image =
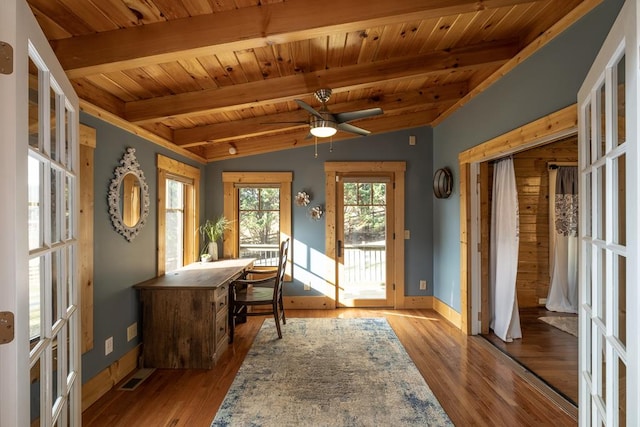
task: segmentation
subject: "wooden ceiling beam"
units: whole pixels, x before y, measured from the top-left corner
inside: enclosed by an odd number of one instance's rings
[[[125,106],[125,119],[137,124],[197,114],[222,112],[277,102],[284,102],[307,96],[319,88],[328,87],[337,92],[365,88],[372,84],[379,85],[383,82],[389,82],[472,69],[487,67],[499,67],[519,51],[516,43],[509,41],[499,41],[456,49],[428,53],[412,57],[397,58],[364,64],[331,69],[218,88],[178,94],[138,101],[128,102]]]
[[[57,57],[70,78],[74,79],[89,75],[113,72],[154,64],[170,62],[182,58],[202,56],[310,39],[331,34],[362,31],[368,28],[476,11],[525,3],[532,0],[393,0],[370,0],[364,8],[361,0],[324,0],[320,2],[311,2],[304,0],[289,0],[285,2],[250,7],[204,15],[56,40],[50,41]]]
[[[313,145],[316,141],[312,138],[306,139],[308,130],[296,130],[288,133],[257,137],[229,142],[209,144],[204,151],[204,156],[209,162],[238,157],[242,157]],[[428,125],[439,114],[438,109],[429,109],[422,111],[390,116],[383,116],[366,120],[364,126],[376,134]],[[335,142],[348,139],[361,138],[345,132],[339,132],[331,139]],[[329,138],[318,139],[318,144],[324,144],[331,142]],[[229,153],[229,147],[234,147],[237,152],[233,155]]]
[[[302,110],[288,112],[191,128],[179,129],[173,132],[173,141],[177,146],[190,147],[206,144],[212,142],[221,142],[237,140],[239,134],[247,138],[268,134],[276,133],[298,128],[308,129],[309,114]],[[452,102],[458,99],[467,92],[467,83],[458,83],[395,94],[384,94],[374,95],[365,99],[329,105],[330,112],[343,112],[378,107],[383,109],[386,114],[396,114],[409,110],[414,111],[418,105],[420,109],[439,106],[441,111],[446,110]],[[304,122],[298,124],[286,122]]]

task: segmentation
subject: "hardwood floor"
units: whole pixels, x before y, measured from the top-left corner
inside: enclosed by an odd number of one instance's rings
[[[481,337],[467,337],[432,310],[384,310],[341,309],[337,310],[287,310],[287,317],[386,317],[419,370],[456,426],[576,426],[576,421],[564,410],[550,401],[535,387],[522,376],[521,370],[510,363]],[[213,370],[157,370],[133,392],[112,390],[83,413],[83,425],[91,426],[209,426],[248,350],[261,325],[263,318],[249,318],[247,323],[237,327],[234,342]]]
[[[521,327],[523,338],[506,344],[492,333],[486,336],[495,346],[508,354],[543,380],[577,406],[578,398],[578,339],[537,319],[546,316],[578,316],[571,314],[550,312],[543,308],[527,308],[520,310]]]

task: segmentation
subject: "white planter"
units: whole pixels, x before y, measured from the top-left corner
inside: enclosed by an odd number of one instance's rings
[[[217,242],[209,242],[208,250],[212,260],[217,260],[218,258],[218,247]]]

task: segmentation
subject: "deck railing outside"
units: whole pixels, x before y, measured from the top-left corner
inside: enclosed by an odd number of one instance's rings
[[[384,243],[366,243],[362,244],[347,244],[344,248],[344,264],[345,266],[341,283],[385,283],[386,279],[386,252]]]
[[[345,267],[343,271],[343,283],[356,283],[360,282],[373,283],[385,283],[386,279],[386,252],[384,243],[366,243],[364,244],[357,244],[345,245],[344,250],[344,261]],[[240,246],[240,257],[256,258],[254,266],[277,266],[279,245],[267,244],[247,244]]]

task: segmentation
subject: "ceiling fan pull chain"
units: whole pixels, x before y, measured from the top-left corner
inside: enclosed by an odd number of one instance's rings
[[[317,142],[318,138],[316,137],[314,137],[315,143],[315,150],[314,157],[316,158],[318,157],[317,148]]]
[[[334,152],[333,151],[333,139],[334,138],[330,137],[330,153]]]

